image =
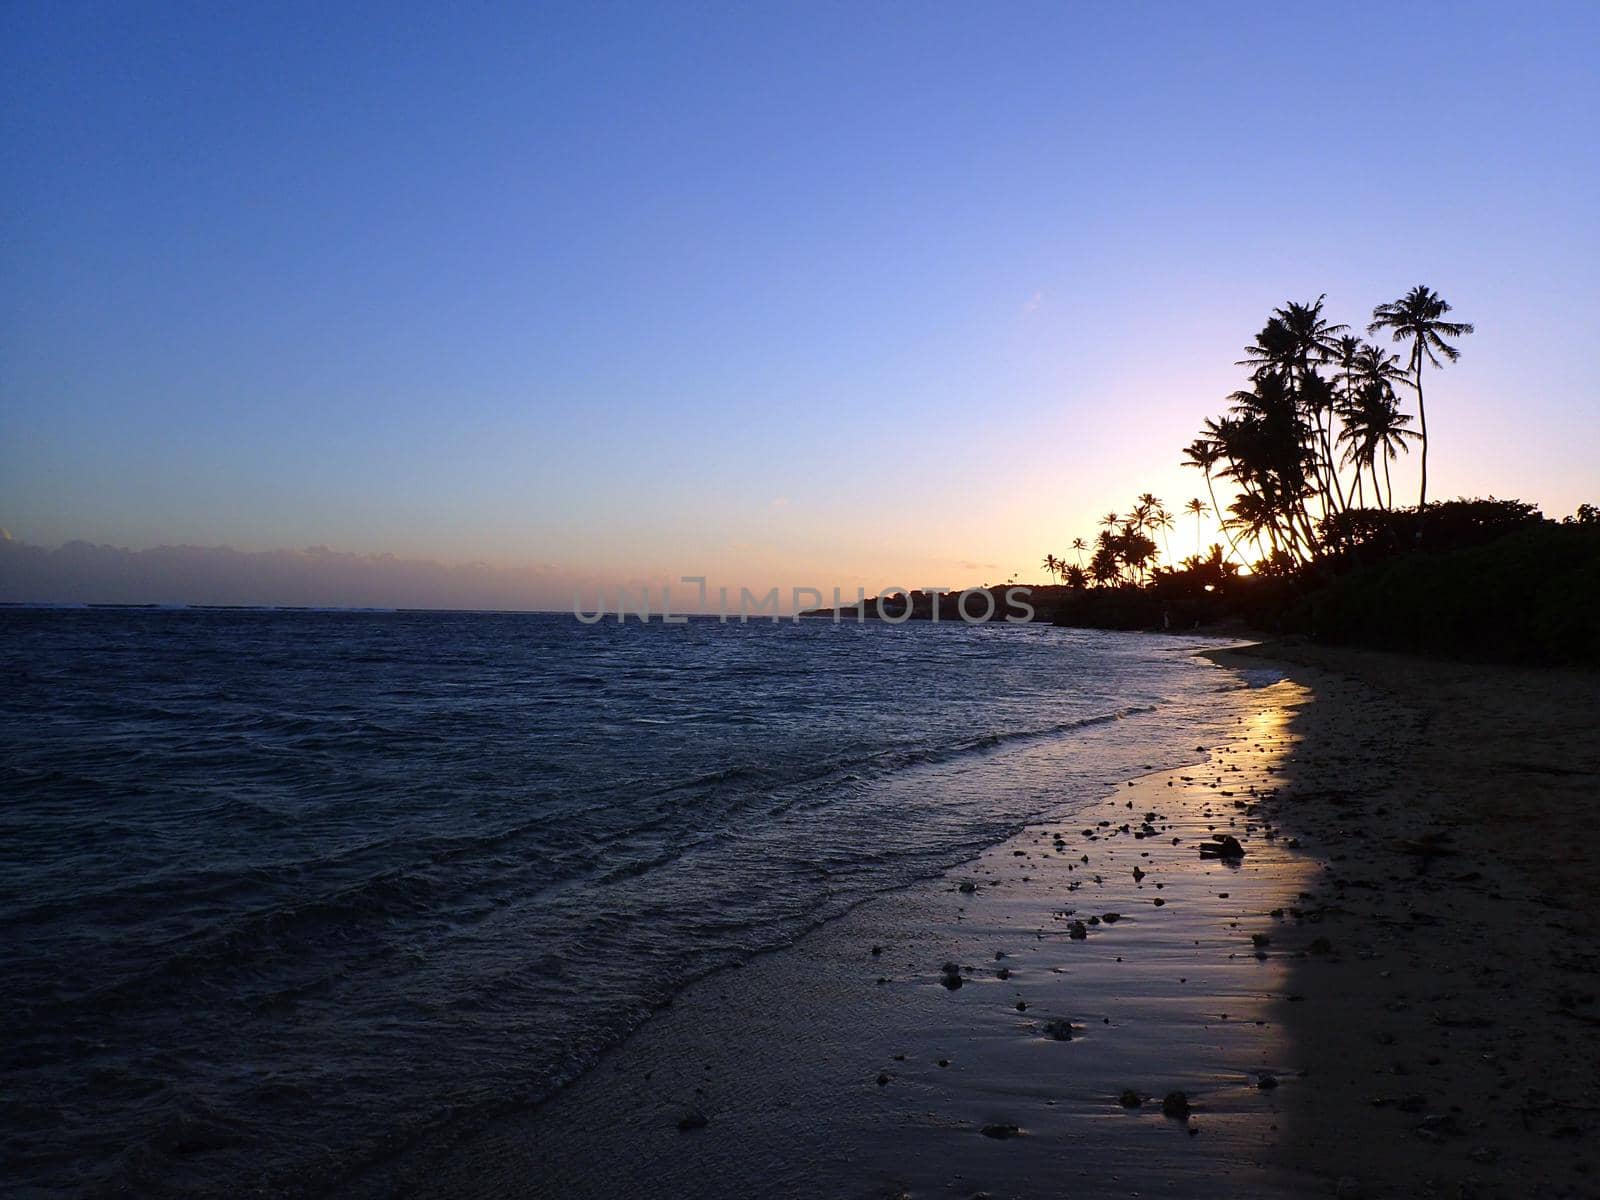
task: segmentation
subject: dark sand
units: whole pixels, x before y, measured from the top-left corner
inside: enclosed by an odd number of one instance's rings
[[[1600,681],[1592,676],[1491,670],[1274,646],[1284,683],[1218,696],[1236,709],[1237,740],[1199,752],[1203,765],[1143,776],[1079,816],[1030,828],[943,877],[876,899],[785,949],[695,984],[584,1077],[538,1109],[432,1137],[350,1183],[342,1194],[425,1196],[1589,1196],[1600,1195],[1595,1137],[1600,1127],[1600,954],[1596,948],[1595,825],[1600,769]],[[1198,855],[1214,831],[1237,835],[1247,855],[1236,867]],[[1163,1115],[1162,1097],[1184,1091],[1189,1115]],[[959,989],[941,983],[944,962],[962,967]],[[1133,836],[1150,812],[1155,836]]]

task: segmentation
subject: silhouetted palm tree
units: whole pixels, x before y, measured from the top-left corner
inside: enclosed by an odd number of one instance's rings
[[[1148,496],[1151,507],[1147,527],[1152,531],[1159,531],[1162,535],[1163,550],[1170,564],[1172,558],[1168,534],[1173,527],[1173,519],[1171,514],[1164,506],[1163,502],[1149,493],[1145,493],[1141,500]]]
[[[1097,546],[1091,558],[1088,570],[1089,577],[1099,586],[1120,582],[1121,572],[1116,553],[1111,543],[1111,534],[1107,531],[1102,531],[1097,540]]]
[[[1424,358],[1437,367],[1442,367],[1441,358],[1453,362],[1460,357],[1459,351],[1443,339],[1468,335],[1475,331],[1471,323],[1444,321],[1443,317],[1451,311],[1451,306],[1428,287],[1419,284],[1398,300],[1378,305],[1374,310],[1368,333],[1389,329],[1395,342],[1411,341],[1411,368],[1419,406],[1421,452],[1418,527],[1419,536],[1426,509],[1428,444],[1422,380]]]
[[[1364,343],[1354,359],[1354,367],[1357,379],[1360,383],[1377,383],[1385,386],[1392,392],[1394,383],[1406,381],[1408,377],[1397,356],[1369,343]]]
[[[1363,466],[1372,475],[1375,498],[1383,509],[1392,507],[1392,487],[1389,477],[1389,463],[1402,451],[1407,449],[1406,440],[1416,440],[1421,435],[1407,428],[1412,419],[1410,415],[1402,412],[1392,390],[1377,382],[1361,385],[1353,401],[1342,408],[1343,429],[1339,438],[1347,444],[1343,461],[1356,467],[1358,487]],[[1377,460],[1381,455],[1384,465],[1384,490],[1380,492],[1377,472]]]
[[[1184,506],[1184,511],[1194,516],[1196,520],[1196,557],[1200,554],[1202,541],[1201,526],[1201,518],[1211,511],[1204,501],[1196,497],[1187,502]]]
[[[1201,437],[1193,440],[1184,450],[1183,466],[1193,467],[1202,471],[1211,499],[1212,511],[1220,516],[1222,511],[1217,501],[1213,480],[1213,469],[1222,458],[1222,447],[1213,437]],[[1238,556],[1235,540],[1224,525],[1223,531],[1232,552]]]
[[[1087,545],[1081,537],[1074,537],[1072,544],[1072,548],[1077,553],[1078,559],[1078,564],[1081,568],[1083,552],[1087,549]]]
[[[1404,427],[1410,423],[1412,417],[1401,412],[1393,385],[1408,378],[1398,358],[1377,346],[1362,343],[1350,358],[1345,394],[1338,409],[1344,426],[1338,440],[1347,446],[1342,461],[1355,466],[1358,495],[1362,479],[1361,472],[1364,466],[1372,478],[1375,502],[1381,507],[1392,508],[1392,488],[1389,477],[1389,464],[1406,446],[1406,440],[1416,440],[1420,435]],[[1383,458],[1384,480],[1381,488],[1377,473],[1377,460]]]
[[[1051,578],[1055,579],[1062,564],[1060,562],[1053,553],[1046,555],[1042,564]]]
[[[1264,552],[1261,536],[1265,535],[1273,557],[1277,556],[1281,548],[1282,538],[1272,505],[1262,496],[1247,493],[1239,495],[1228,509],[1232,515],[1224,524],[1225,528],[1239,529]]]

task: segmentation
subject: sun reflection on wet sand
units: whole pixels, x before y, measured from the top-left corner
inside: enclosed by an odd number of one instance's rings
[[[1096,805],[1029,828],[943,876],[876,899],[784,949],[693,985],[590,1073],[540,1108],[404,1168],[399,1177],[420,1194],[487,1195],[513,1180],[535,1178],[550,1194],[807,1195],[1040,1194],[1040,1180],[1072,1196],[1284,1196],[1304,1194],[1307,1184],[1267,1165],[1282,1107],[1303,1082],[1285,1027],[1289,959],[1310,934],[1295,923],[1294,908],[1316,870],[1254,808],[1273,788],[1295,743],[1289,715],[1310,693],[1293,682],[1219,692],[1216,704],[1232,706],[1235,737],[1195,752],[1201,763],[1126,781]],[[1005,777],[1052,769],[1051,756],[1074,753],[1070,742],[1050,741],[1005,756]],[[1246,853],[1238,863],[1202,857],[1198,848],[1220,833],[1238,838]]]

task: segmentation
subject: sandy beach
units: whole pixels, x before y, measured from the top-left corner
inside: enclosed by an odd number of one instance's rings
[[[1595,1195],[1600,1020],[1594,865],[1600,683],[1593,676],[1478,668],[1288,645],[1215,654],[1219,669],[1276,667],[1278,683],[1218,693],[1238,733],[1224,745],[1195,746],[1195,765],[1131,778],[1093,807],[1030,827],[938,878],[876,898],[785,948],[694,983],[586,1075],[541,1106],[482,1126],[448,1128],[346,1181],[339,1194],[363,1196],[1576,1196]],[[1236,838],[1243,858],[1201,853]]]

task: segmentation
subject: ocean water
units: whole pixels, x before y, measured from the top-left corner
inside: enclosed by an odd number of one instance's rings
[[[1237,676],[1192,659],[1195,639],[963,624],[584,624],[559,615],[17,609],[0,611],[0,1011],[4,1013],[0,1172],[23,1195],[320,1193],[428,1130],[535,1103],[578,1074],[691,979],[789,941],[862,900],[959,862],[1032,818],[1069,812],[1131,772],[1185,762],[1221,731],[1217,692],[1242,686]],[[1046,738],[1059,747],[1049,771],[1007,762]]]

